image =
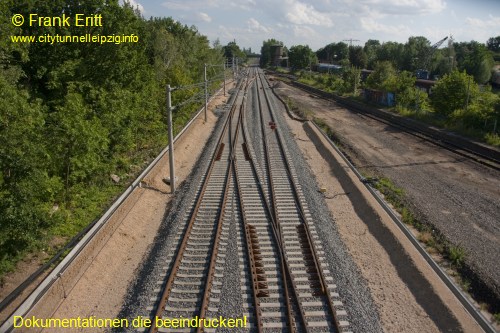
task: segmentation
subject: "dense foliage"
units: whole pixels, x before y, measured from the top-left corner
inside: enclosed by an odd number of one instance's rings
[[[117,174],[123,179],[129,179],[143,168],[144,161],[155,155],[167,142],[165,114],[165,87],[167,83],[174,86],[199,82],[203,79],[204,63],[223,64],[222,47],[210,47],[208,40],[193,27],[188,27],[168,18],[145,19],[129,5],[121,6],[118,0],[67,1],[5,0],[0,3],[2,17],[10,17],[17,12],[26,16],[33,12],[41,16],[56,16],[66,13],[102,14],[104,26],[82,27],[14,27],[8,19],[0,21],[0,275],[12,267],[13,262],[28,251],[43,245],[54,236],[70,237],[97,216],[113,196],[123,188],[110,180],[110,174]],[[97,35],[138,35],[138,43],[105,44],[91,43],[12,43],[9,35],[82,35],[87,33]],[[174,119],[176,130],[180,129],[198,106],[187,104],[175,110]],[[195,88],[174,93],[173,99],[174,105],[198,93]]]
[[[245,51],[241,50],[239,46],[237,45],[235,41],[231,42],[230,42],[225,46],[223,48],[224,56],[228,59],[238,58],[240,62],[244,61],[247,57],[247,53]]]
[[[283,42],[279,41],[275,39],[269,39],[265,41],[263,41],[263,44],[261,48],[260,65],[261,67],[265,67],[271,65],[271,62],[273,58],[272,51],[273,47],[279,45],[283,46]]]
[[[288,54],[289,58],[289,63],[290,67],[296,69],[300,69],[311,68],[312,65],[317,63],[317,58],[315,53],[311,50],[309,46],[305,45],[296,45],[291,47]]]
[[[298,72],[299,80],[327,91],[350,96],[358,96],[358,88],[367,88],[378,91],[395,93],[395,110],[405,115],[413,117],[481,139],[493,145],[500,146],[500,138],[498,134],[500,115],[500,96],[492,92],[488,84],[494,63],[492,50],[496,47],[497,38],[491,38],[486,45],[475,42],[463,43],[450,43],[444,48],[436,50],[425,37],[410,37],[407,43],[403,44],[394,42],[381,43],[376,40],[368,40],[364,47],[349,47],[343,43],[331,43],[315,52],[321,62],[335,63],[342,66],[342,71],[332,71],[332,74],[314,74],[306,72]],[[415,86],[417,70],[426,68],[441,78],[434,85],[431,95]],[[366,78],[363,83],[359,83],[359,75],[356,70],[365,66],[373,70]]]

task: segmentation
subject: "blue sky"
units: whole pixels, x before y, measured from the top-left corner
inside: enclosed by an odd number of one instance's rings
[[[215,0],[129,0],[133,5],[138,6],[146,19],[152,16],[171,17],[189,26],[194,25],[201,34],[205,35],[213,42],[218,38],[223,46],[235,39],[238,45],[259,52],[263,40],[274,38],[284,42],[287,47],[300,44],[308,45],[314,50],[332,42],[337,42],[347,39],[359,39],[352,45],[363,45],[369,39],[404,42],[411,36],[425,36],[433,43],[451,34],[456,41],[467,41],[474,40],[485,43],[488,38],[500,35],[500,0],[308,0],[235,0],[231,1]]]

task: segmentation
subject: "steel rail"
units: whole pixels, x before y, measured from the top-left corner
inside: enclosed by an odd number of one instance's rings
[[[199,316],[201,318],[205,318],[206,313],[208,310],[209,299],[214,276],[218,250],[222,231],[222,223],[224,216],[224,209],[226,205],[230,182],[233,171],[233,164],[235,147],[238,141],[238,135],[239,127],[238,125],[234,133],[235,138],[230,148],[231,153],[229,157],[229,163],[224,192],[223,199],[217,223],[217,227],[216,238],[213,247],[213,252],[211,253],[210,264],[208,272],[208,277],[205,286],[204,294]],[[240,105],[240,110],[237,122],[238,124],[241,120],[242,114]],[[200,325],[197,329],[198,333],[204,332],[203,328]],[[234,115],[230,115],[231,119]]]
[[[248,224],[245,215],[245,211],[244,206],[242,200],[243,194],[242,196],[241,186],[239,180],[237,176],[238,170],[237,166],[234,162],[234,174],[235,184],[239,199],[239,207],[243,221],[243,227],[245,234],[245,245],[248,261],[250,265],[250,273],[252,286],[252,290],[254,305],[254,310],[257,323],[257,332],[262,333],[263,331],[263,324],[262,320],[260,303],[259,296],[259,286],[258,275],[256,266],[254,262],[254,253],[253,249],[251,245],[251,237],[247,228]]]
[[[286,278],[290,277],[291,288],[300,310],[300,314],[302,322],[306,331],[308,331],[307,324],[307,320],[305,314],[305,312],[299,299],[299,294],[296,285],[291,277],[291,270],[290,270],[284,248],[282,237],[283,233],[282,228],[279,222],[277,210],[277,202],[276,195],[274,190],[273,175],[271,167],[271,162],[269,154],[268,144],[265,130],[265,126],[262,102],[260,96],[260,91],[258,83],[260,81],[263,92],[265,88],[257,70],[257,78],[256,83],[258,102],[259,100],[259,110],[264,152],[265,152],[266,168],[269,184],[268,183],[270,194],[269,192],[271,210],[273,218],[273,224],[275,225],[278,241],[285,265],[283,265],[286,270]]]
[[[408,119],[404,118],[398,120],[398,116],[382,113],[385,112],[375,108],[371,111],[367,111],[370,106],[362,105],[358,105],[344,98],[298,82],[293,81],[292,85],[302,90],[313,94],[325,100],[329,101],[333,100],[347,109],[366,117],[390,126],[396,127],[404,132],[461,156],[495,170],[500,170],[500,163],[498,150],[494,148],[483,148],[487,151],[481,152],[464,146],[458,142],[452,142],[453,138],[458,136],[451,134],[441,133],[434,130],[424,131],[415,126],[410,123],[405,124],[401,122]],[[362,108],[368,108],[365,110]],[[480,146],[474,143],[478,147]]]
[[[313,258],[316,269],[320,277],[321,288],[324,294],[327,292],[326,283],[324,280],[324,278],[320,272],[320,266],[321,266],[318,262],[316,252],[314,248],[312,240],[302,204],[298,196],[298,190],[290,170],[291,170],[290,164],[286,155],[283,148],[283,143],[281,137],[279,133],[277,133],[276,136],[277,137],[286,167],[287,174],[290,180],[290,184],[292,185],[293,189],[293,194],[298,207],[300,216],[303,222],[305,228],[308,241],[313,251]],[[274,116],[272,107],[268,96],[266,92],[263,83],[262,85],[263,89],[262,89],[265,96],[270,115],[273,122],[277,121]],[[275,197],[273,195],[273,201],[275,201]],[[271,170],[268,172],[271,173]]]
[[[285,295],[288,323],[287,323],[290,332],[295,332],[294,317],[292,311],[292,307],[289,295],[288,286],[288,281],[290,273],[286,264],[284,251],[279,239],[279,232],[277,229],[277,225],[273,217],[271,208],[270,208],[265,196],[264,188],[260,179],[258,182],[258,186],[262,194],[264,208],[271,221],[271,226],[272,234],[277,244],[279,256],[281,274],[283,278],[283,287]],[[236,180],[240,196],[240,205],[242,213],[242,217],[244,220],[244,224],[247,224],[245,216],[245,211],[243,202],[243,198],[241,194],[239,180],[236,176]],[[259,176],[257,168],[253,159],[248,160],[256,177],[258,180]],[[241,124],[243,140],[246,143],[250,142],[247,135],[243,124]],[[245,232],[247,236],[247,229],[245,226]],[[251,250],[247,245],[247,251]],[[237,170],[236,165],[234,170]],[[261,320],[260,321],[260,325],[262,325]]]
[[[283,274],[284,282],[288,287],[288,283],[287,279],[289,279],[292,292],[300,311],[301,320],[306,331],[308,331],[307,325],[307,321],[305,317],[305,312],[299,299],[299,294],[297,286],[294,282],[289,264],[286,255],[283,243],[283,236],[282,228],[279,222],[276,203],[276,196],[274,191],[274,187],[267,139],[265,129],[262,103],[260,96],[260,91],[258,83],[260,80],[260,76],[257,69],[256,87],[259,104],[260,121],[263,140],[263,146],[265,154],[266,166],[266,170],[269,182],[268,187],[270,199],[268,206],[270,211],[274,233],[279,245],[280,253],[282,260],[282,269],[285,274]],[[297,328],[293,324],[293,316],[291,306],[288,306],[288,313],[290,324],[293,329]],[[262,91],[264,88],[261,81]],[[286,292],[288,295],[288,288],[286,288]]]
[[[309,228],[302,203],[298,195],[298,189],[292,174],[291,173],[291,168],[290,163],[284,149],[284,143],[278,130],[276,134],[286,167],[287,174],[293,189],[293,192],[302,221],[309,245],[318,277],[319,277],[322,291],[326,295],[329,312],[333,319],[337,332],[341,332],[341,328],[334,305],[332,301],[332,296],[327,286],[322,268],[318,260],[317,250],[316,250],[311,233]],[[264,94],[272,121],[275,122],[274,112],[272,107],[264,85],[262,84]],[[269,87],[269,83],[264,75],[264,77]],[[304,324],[307,330],[307,320]],[[262,82],[262,77],[260,76],[261,84]],[[304,319],[305,317],[305,313],[303,313]],[[303,312],[302,307],[300,312]],[[263,122],[262,116],[261,118]]]
[[[202,187],[199,194],[183,237],[168,279],[165,285],[155,314],[155,318],[159,318],[162,317],[163,312],[171,292],[175,278],[180,267],[187,244],[198,212],[212,172],[214,168],[216,157],[218,152],[216,148],[208,169],[207,174],[203,181]],[[216,147],[219,147],[226,134],[230,128],[230,124],[233,118],[236,107],[236,103],[234,103],[227,118],[223,131],[218,140]],[[229,172],[227,172],[225,180],[225,187],[223,195],[223,199],[221,204],[225,204],[227,196],[227,192],[229,180]],[[220,210],[217,223],[218,223],[218,228],[217,232],[219,233],[221,229],[221,217],[223,214],[224,205]],[[149,328],[149,333],[154,333],[158,332],[158,328],[156,325],[156,320],[153,320],[153,325]],[[212,256],[215,248],[214,245],[210,256]],[[231,169],[231,163],[228,163],[228,169]],[[220,240],[220,235],[218,235],[216,240]]]

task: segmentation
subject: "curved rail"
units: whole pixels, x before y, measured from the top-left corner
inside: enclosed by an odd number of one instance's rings
[[[271,137],[275,140],[278,147],[278,154],[281,154],[286,173],[292,192],[295,202],[299,219],[296,232],[300,240],[302,254],[306,261],[311,260],[312,262],[307,269],[311,289],[319,291],[313,291],[313,296],[325,295],[322,300],[326,302],[328,309],[328,313],[332,320],[334,328],[337,332],[341,332],[342,328],[346,325],[338,320],[336,309],[332,301],[332,296],[329,289],[320,263],[312,234],[308,224],[303,204],[299,196],[299,190],[291,170],[291,167],[282,138],[276,127],[276,121],[271,103],[266,91],[266,87],[260,75],[258,76],[261,83],[261,88],[257,87],[258,94],[262,90],[266,103],[267,108],[269,112],[268,116],[264,115],[262,104],[259,96],[261,127],[264,139],[264,149],[267,162],[266,167],[267,176],[269,180],[271,192],[270,197],[272,201],[273,213],[280,235],[280,243],[284,248],[283,231],[278,211],[278,199],[275,191],[276,187],[273,178],[276,177],[273,173],[268,141],[265,132],[265,118],[272,119],[269,123],[273,129]],[[308,321],[308,314],[298,296],[299,292],[295,291],[295,295],[298,302],[302,322],[306,331],[310,331],[310,326],[312,322]],[[293,290],[297,290],[297,286],[292,277],[291,279]]]
[[[219,182],[217,177],[211,182],[213,173],[216,167],[216,161],[219,168],[223,168],[222,173],[224,176],[222,193],[220,194],[221,198],[216,208],[211,208],[212,211],[217,211],[215,219],[215,228],[214,243],[205,245],[208,255],[209,267],[205,274],[206,280],[202,288],[202,303],[200,307],[200,317],[204,317],[207,310],[213,279],[218,251],[222,230],[222,221],[224,217],[224,210],[227,200],[230,181],[230,176],[232,172],[232,163],[234,146],[238,140],[231,142],[232,132],[231,125],[238,105],[234,103],[229,113],[221,135],[219,138],[214,152],[201,188],[178,250],[171,270],[160,297],[155,314],[155,318],[162,318],[164,313],[180,269],[182,264],[186,261],[184,256],[191,238],[193,228],[196,222],[204,221],[204,217],[200,217],[202,204],[205,198],[205,194],[209,185],[216,187],[212,182]],[[229,158],[225,161],[221,160],[221,155],[224,148],[224,140],[229,140]],[[157,321],[155,320],[149,330],[150,333],[154,333],[158,332]],[[212,218],[208,217],[204,227],[212,222]],[[202,331],[203,327],[198,327],[198,332]],[[238,128],[237,126],[235,137],[237,136]],[[217,188],[214,190],[218,196]],[[238,121],[241,115],[239,112]],[[196,264],[203,264],[197,261]],[[199,251],[203,253],[204,249]]]

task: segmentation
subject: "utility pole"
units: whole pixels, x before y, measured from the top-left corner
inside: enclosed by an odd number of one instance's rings
[[[420,96],[418,88],[415,88],[416,96],[415,112],[418,112],[419,110],[420,105],[419,104],[419,94]]]
[[[204,72],[205,90],[205,106],[204,119],[206,123],[207,121],[207,117],[208,99],[208,89],[207,72],[207,65],[205,62],[204,67]]]
[[[357,71],[354,67],[354,66],[351,65],[351,69],[354,73],[354,88],[353,95],[356,96],[357,96],[357,84],[358,84],[357,80],[359,76],[357,75]]]
[[[226,73],[225,75],[226,65],[225,61],[224,59],[223,66],[223,73],[224,81],[223,86],[224,96],[226,96]]]
[[[469,100],[470,86],[471,76],[469,76],[468,84],[467,89],[466,103],[465,106],[465,112],[467,112]]]
[[[175,180],[174,157],[174,153],[173,134],[172,111],[171,99],[171,95],[172,89],[170,85],[167,85],[167,97],[168,119],[168,126],[169,148],[169,156],[170,178],[170,186],[172,195],[175,191]]]
[[[232,60],[232,65],[233,73],[233,77],[234,81],[236,79],[235,64],[235,58],[233,55]]]
[[[355,41],[359,41],[361,40],[354,39],[350,38],[352,39],[346,39],[342,41],[346,41],[350,42],[349,47],[352,47],[352,42]]]

